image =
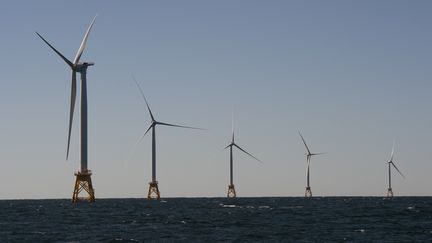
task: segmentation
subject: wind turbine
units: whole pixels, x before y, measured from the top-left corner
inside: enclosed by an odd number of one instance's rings
[[[310,165],[311,157],[314,156],[319,155],[324,153],[311,153],[311,152],[304,139],[301,133],[299,131],[299,134],[302,140],[304,145],[305,145],[307,152],[305,155],[306,155],[307,169],[307,184],[305,192],[305,197],[312,197],[312,193],[310,185]]]
[[[388,164],[388,168],[389,184],[387,193],[387,197],[391,198],[392,196],[393,198],[393,193],[391,185],[391,166],[393,166],[402,177],[405,178],[405,177],[402,173],[396,166],[393,161],[394,153],[395,142],[393,142],[393,145],[390,160],[386,163]]]
[[[241,151],[245,153],[250,156],[256,160],[260,162],[263,162],[251,154],[246,151],[235,143],[234,126],[232,121],[232,138],[230,144],[225,147],[224,149],[230,148],[230,183],[228,186],[227,198],[234,198],[236,197],[236,193],[235,188],[233,181],[233,147],[235,147],[239,149]]]
[[[156,126],[158,125],[176,127],[192,129],[197,129],[202,130],[204,129],[198,128],[171,124],[157,121],[154,117],[143,91],[138,83],[135,78],[133,78],[135,83],[137,86],[146,104],[149,113],[151,118],[151,123],[149,127],[142,136],[139,141],[141,141],[147,133],[151,130],[152,130],[152,180],[150,183],[149,181],[148,199],[155,199],[160,200],[160,192],[158,188],[158,182],[156,179]]]
[[[86,76],[87,68],[95,64],[91,62],[80,62],[80,59],[85,49],[89,34],[97,17],[95,16],[92,21],[86,32],[74,59],[73,62],[69,60],[55,48],[44,38],[37,32],[36,33],[52,50],[60,56],[63,60],[72,70],[71,91],[71,97],[68,136],[66,159],[67,160],[69,156],[69,151],[73,118],[76,99],[77,87],[76,72],[80,73],[81,77],[81,103],[80,101],[81,109],[81,141],[80,148],[81,152],[80,157],[80,171],[75,173],[76,179],[72,200],[72,202],[76,202],[80,200],[85,199],[91,202],[95,202],[94,191],[91,179],[92,172],[88,168],[87,125],[87,81]],[[79,193],[84,190],[89,195],[85,198],[80,198]]]

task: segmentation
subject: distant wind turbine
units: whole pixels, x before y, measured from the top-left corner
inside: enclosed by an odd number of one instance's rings
[[[139,141],[141,141],[150,130],[151,128],[152,132],[152,180],[149,184],[148,197],[148,199],[155,199],[160,200],[160,192],[158,188],[158,182],[156,179],[156,126],[158,125],[176,127],[192,129],[196,129],[203,130],[202,128],[198,128],[186,126],[177,125],[156,121],[150,108],[146,98],[143,91],[138,83],[135,78],[133,78],[135,83],[137,86],[146,104],[149,113],[151,118],[151,123],[149,127],[142,136]]]
[[[230,183],[228,186],[227,198],[234,198],[236,197],[236,193],[235,188],[233,181],[233,147],[235,147],[256,160],[260,162],[263,162],[251,154],[246,151],[242,148],[236,144],[234,138],[235,138],[234,131],[234,123],[232,123],[232,138],[230,144],[225,147],[224,149],[230,148]]]
[[[80,59],[85,49],[88,37],[91,30],[96,19],[96,15],[92,21],[86,32],[74,59],[73,62],[69,60],[55,48],[37,32],[36,33],[53,51],[61,57],[72,70],[71,91],[71,97],[68,136],[66,159],[67,160],[69,156],[69,151],[73,118],[76,99],[77,88],[76,73],[79,72],[81,76],[81,140],[80,149],[81,154],[80,171],[75,173],[76,177],[75,187],[74,189],[72,201],[76,202],[82,199],[86,199],[90,202],[95,202],[94,191],[91,179],[91,172],[88,167],[87,125],[87,83],[86,76],[87,68],[95,64],[91,62],[80,62]],[[87,198],[80,198],[79,193],[84,189],[88,194]]]
[[[389,183],[388,187],[387,196],[388,197],[390,198],[394,196],[393,193],[391,185],[391,166],[393,166],[402,177],[405,178],[405,177],[402,173],[396,166],[393,161],[394,154],[395,142],[393,142],[392,150],[390,159],[389,160],[387,163],[388,165],[388,169]]]
[[[305,197],[312,197],[312,193],[310,185],[310,161],[312,156],[320,155],[325,153],[311,153],[311,152],[304,139],[301,133],[299,131],[299,134],[302,140],[304,145],[305,145],[307,152],[305,155],[306,155],[307,163],[307,184],[305,192]]]

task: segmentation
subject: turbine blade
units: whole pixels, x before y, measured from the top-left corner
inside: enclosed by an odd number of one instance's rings
[[[256,160],[262,163],[263,163],[263,162],[251,154],[246,151],[236,144],[233,144],[233,146],[237,147],[239,149],[243,152],[250,156]]]
[[[393,143],[391,155],[390,161],[393,161],[394,154],[395,142],[394,140]]]
[[[402,173],[396,166],[393,162],[390,162],[392,165],[405,180],[405,177]]]
[[[307,150],[308,154],[312,154],[311,153],[302,135],[300,132],[301,131],[298,132],[303,142],[303,143],[305,146]]]
[[[232,143],[234,143],[234,112],[232,109]]]
[[[206,129],[193,127],[178,125],[172,124],[160,122],[156,122],[156,124],[161,125],[176,127],[184,128],[193,129],[201,130],[205,130]]]
[[[74,111],[76,99],[76,73],[73,69],[72,71],[71,92],[70,111],[69,123],[68,136],[67,151],[66,160],[68,160],[70,144],[71,134],[71,130],[72,128]]]
[[[145,136],[150,130],[150,129],[154,127],[155,125],[156,124],[152,123],[141,137],[138,141],[137,144],[141,142]]]
[[[313,154],[309,154],[312,156],[325,154],[327,153],[315,153]]]
[[[96,19],[97,15],[93,18],[93,20],[88,28],[86,32],[79,48],[77,52],[73,63],[76,64],[78,63],[84,50],[86,46],[87,41],[89,34]]]
[[[226,149],[230,147],[231,146],[233,145],[231,144],[227,145],[224,149]]]
[[[56,49],[46,40],[37,32],[36,33],[47,45],[61,57],[72,69],[73,67],[73,63],[71,62]]]
[[[140,86],[136,80],[134,76],[132,76],[134,81],[138,88],[145,102],[151,117],[152,121],[155,121],[154,117],[150,108],[147,101],[143,91]]]

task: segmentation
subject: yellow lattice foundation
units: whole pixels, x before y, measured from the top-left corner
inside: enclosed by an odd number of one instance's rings
[[[160,193],[158,187],[158,183],[157,181],[153,181],[149,183],[148,198],[149,199],[155,199],[160,200]]]
[[[306,187],[305,193],[305,197],[312,197],[312,192],[310,187]]]
[[[92,175],[91,171],[86,171],[88,172],[76,172],[75,174],[76,178],[75,185],[72,198],[72,202],[75,203],[81,201],[95,202],[94,190],[92,185],[91,176]],[[85,197],[81,197],[79,196],[81,192],[85,193],[88,195]]]
[[[392,188],[388,188],[387,195],[387,197],[392,198],[394,196],[393,193]]]
[[[227,195],[228,198],[236,198],[236,193],[235,188],[233,184],[232,184],[228,186],[228,190]]]

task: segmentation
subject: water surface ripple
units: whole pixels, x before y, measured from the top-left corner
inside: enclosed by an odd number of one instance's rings
[[[81,203],[73,205],[69,200],[0,200],[0,242],[174,242],[351,242],[432,242],[432,197],[400,197],[389,200],[378,197],[319,197],[308,199],[294,198],[239,198],[235,199],[217,198],[168,198],[160,202],[143,199],[100,199],[94,204]]]

